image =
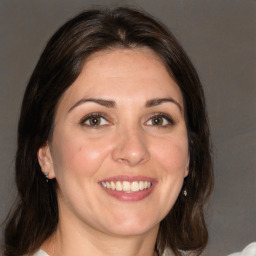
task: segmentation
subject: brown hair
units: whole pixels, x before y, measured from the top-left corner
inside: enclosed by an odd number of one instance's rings
[[[18,129],[18,145],[16,157],[16,182],[18,190],[18,197],[14,206],[7,219],[4,234],[4,256],[16,256],[30,253],[38,249],[45,240],[55,231],[58,224],[58,211],[55,179],[46,183],[37,159],[37,150],[47,142],[51,135],[57,103],[67,88],[76,80],[87,57],[93,53],[105,49],[120,48],[149,47],[160,57],[179,86],[184,98],[186,113],[186,122],[189,140],[190,164],[189,168],[190,172],[184,183],[188,192],[188,196],[184,197],[181,192],[174,206],[161,223],[155,247],[160,256],[166,248],[170,248],[177,256],[182,255],[182,251],[194,251],[198,256],[206,246],[208,238],[207,228],[205,224],[203,207],[212,189],[213,183],[212,163],[210,151],[209,131],[203,90],[197,74],[191,62],[177,41],[164,25],[152,18],[149,14],[129,8],[107,9],[96,9],[83,12],[66,23],[55,33],[49,41],[38,62],[27,86],[22,105]]]

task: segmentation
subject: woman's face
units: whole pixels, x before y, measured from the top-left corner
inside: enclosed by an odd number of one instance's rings
[[[80,75],[64,94],[57,107],[54,130],[52,140],[37,153],[43,172],[49,172],[49,178],[56,178],[60,218],[60,223],[68,223],[79,229],[95,230],[109,234],[122,235],[137,235],[157,230],[160,222],[172,208],[180,192],[184,178],[188,173],[189,157],[187,132],[184,117],[184,107],[182,95],[179,88],[155,53],[146,48],[120,49],[99,52],[91,56],[86,62]]]

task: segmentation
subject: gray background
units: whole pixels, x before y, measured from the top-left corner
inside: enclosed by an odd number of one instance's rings
[[[74,1],[64,0],[0,0],[0,153],[0,223],[4,220],[15,194],[15,187],[13,181],[13,174],[17,123],[22,97],[26,84],[44,46],[51,35],[65,21],[82,10],[93,5],[101,5],[114,6],[122,4],[127,4],[144,9],[164,22],[177,37],[191,58],[197,69],[204,85],[208,105],[215,156],[215,189],[208,210],[208,220],[210,239],[205,255],[210,256],[225,255],[234,251],[240,250],[249,243],[256,240],[256,116],[256,12],[256,0],[139,0],[135,1],[99,0],[78,0]]]

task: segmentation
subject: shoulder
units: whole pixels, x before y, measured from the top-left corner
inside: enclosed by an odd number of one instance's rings
[[[164,254],[163,252],[162,256],[174,256],[173,252],[169,249],[167,249],[169,248],[165,249]]]
[[[229,256],[255,256],[256,254],[256,242],[254,242],[245,247],[243,251],[235,253],[228,255]]]
[[[49,256],[47,253],[41,250],[38,251],[32,255],[30,256]]]

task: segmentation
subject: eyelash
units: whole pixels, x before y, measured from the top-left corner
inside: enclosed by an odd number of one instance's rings
[[[152,115],[148,121],[146,123],[150,122],[149,121],[153,122],[151,121],[155,118],[159,118],[166,119],[164,120],[168,123],[163,125],[151,124],[151,126],[155,126],[157,128],[166,128],[166,127],[174,125],[175,123],[172,117],[171,116],[164,113],[157,113],[153,115]]]
[[[84,126],[86,126],[90,128],[100,128],[101,126],[105,126],[109,125],[110,122],[105,118],[103,113],[92,113],[90,114],[89,114],[84,117],[80,120],[80,124]],[[108,124],[99,125],[95,124],[87,124],[85,123],[91,119],[92,121],[93,117],[95,119],[100,118],[105,120]]]
[[[105,114],[103,113],[90,113],[81,119],[80,122],[81,125],[86,126],[90,128],[100,128],[103,126],[108,126],[110,123],[105,116]],[[153,115],[152,115],[149,120],[144,123],[148,126],[153,126],[157,128],[166,128],[166,127],[174,125],[175,123],[171,116],[168,115],[163,113],[157,113]],[[155,118],[161,118],[163,119],[168,123],[163,125],[152,124],[148,125],[147,123],[153,120]],[[93,118],[95,119],[100,118],[105,120],[106,124],[86,124],[86,122],[92,120]]]

